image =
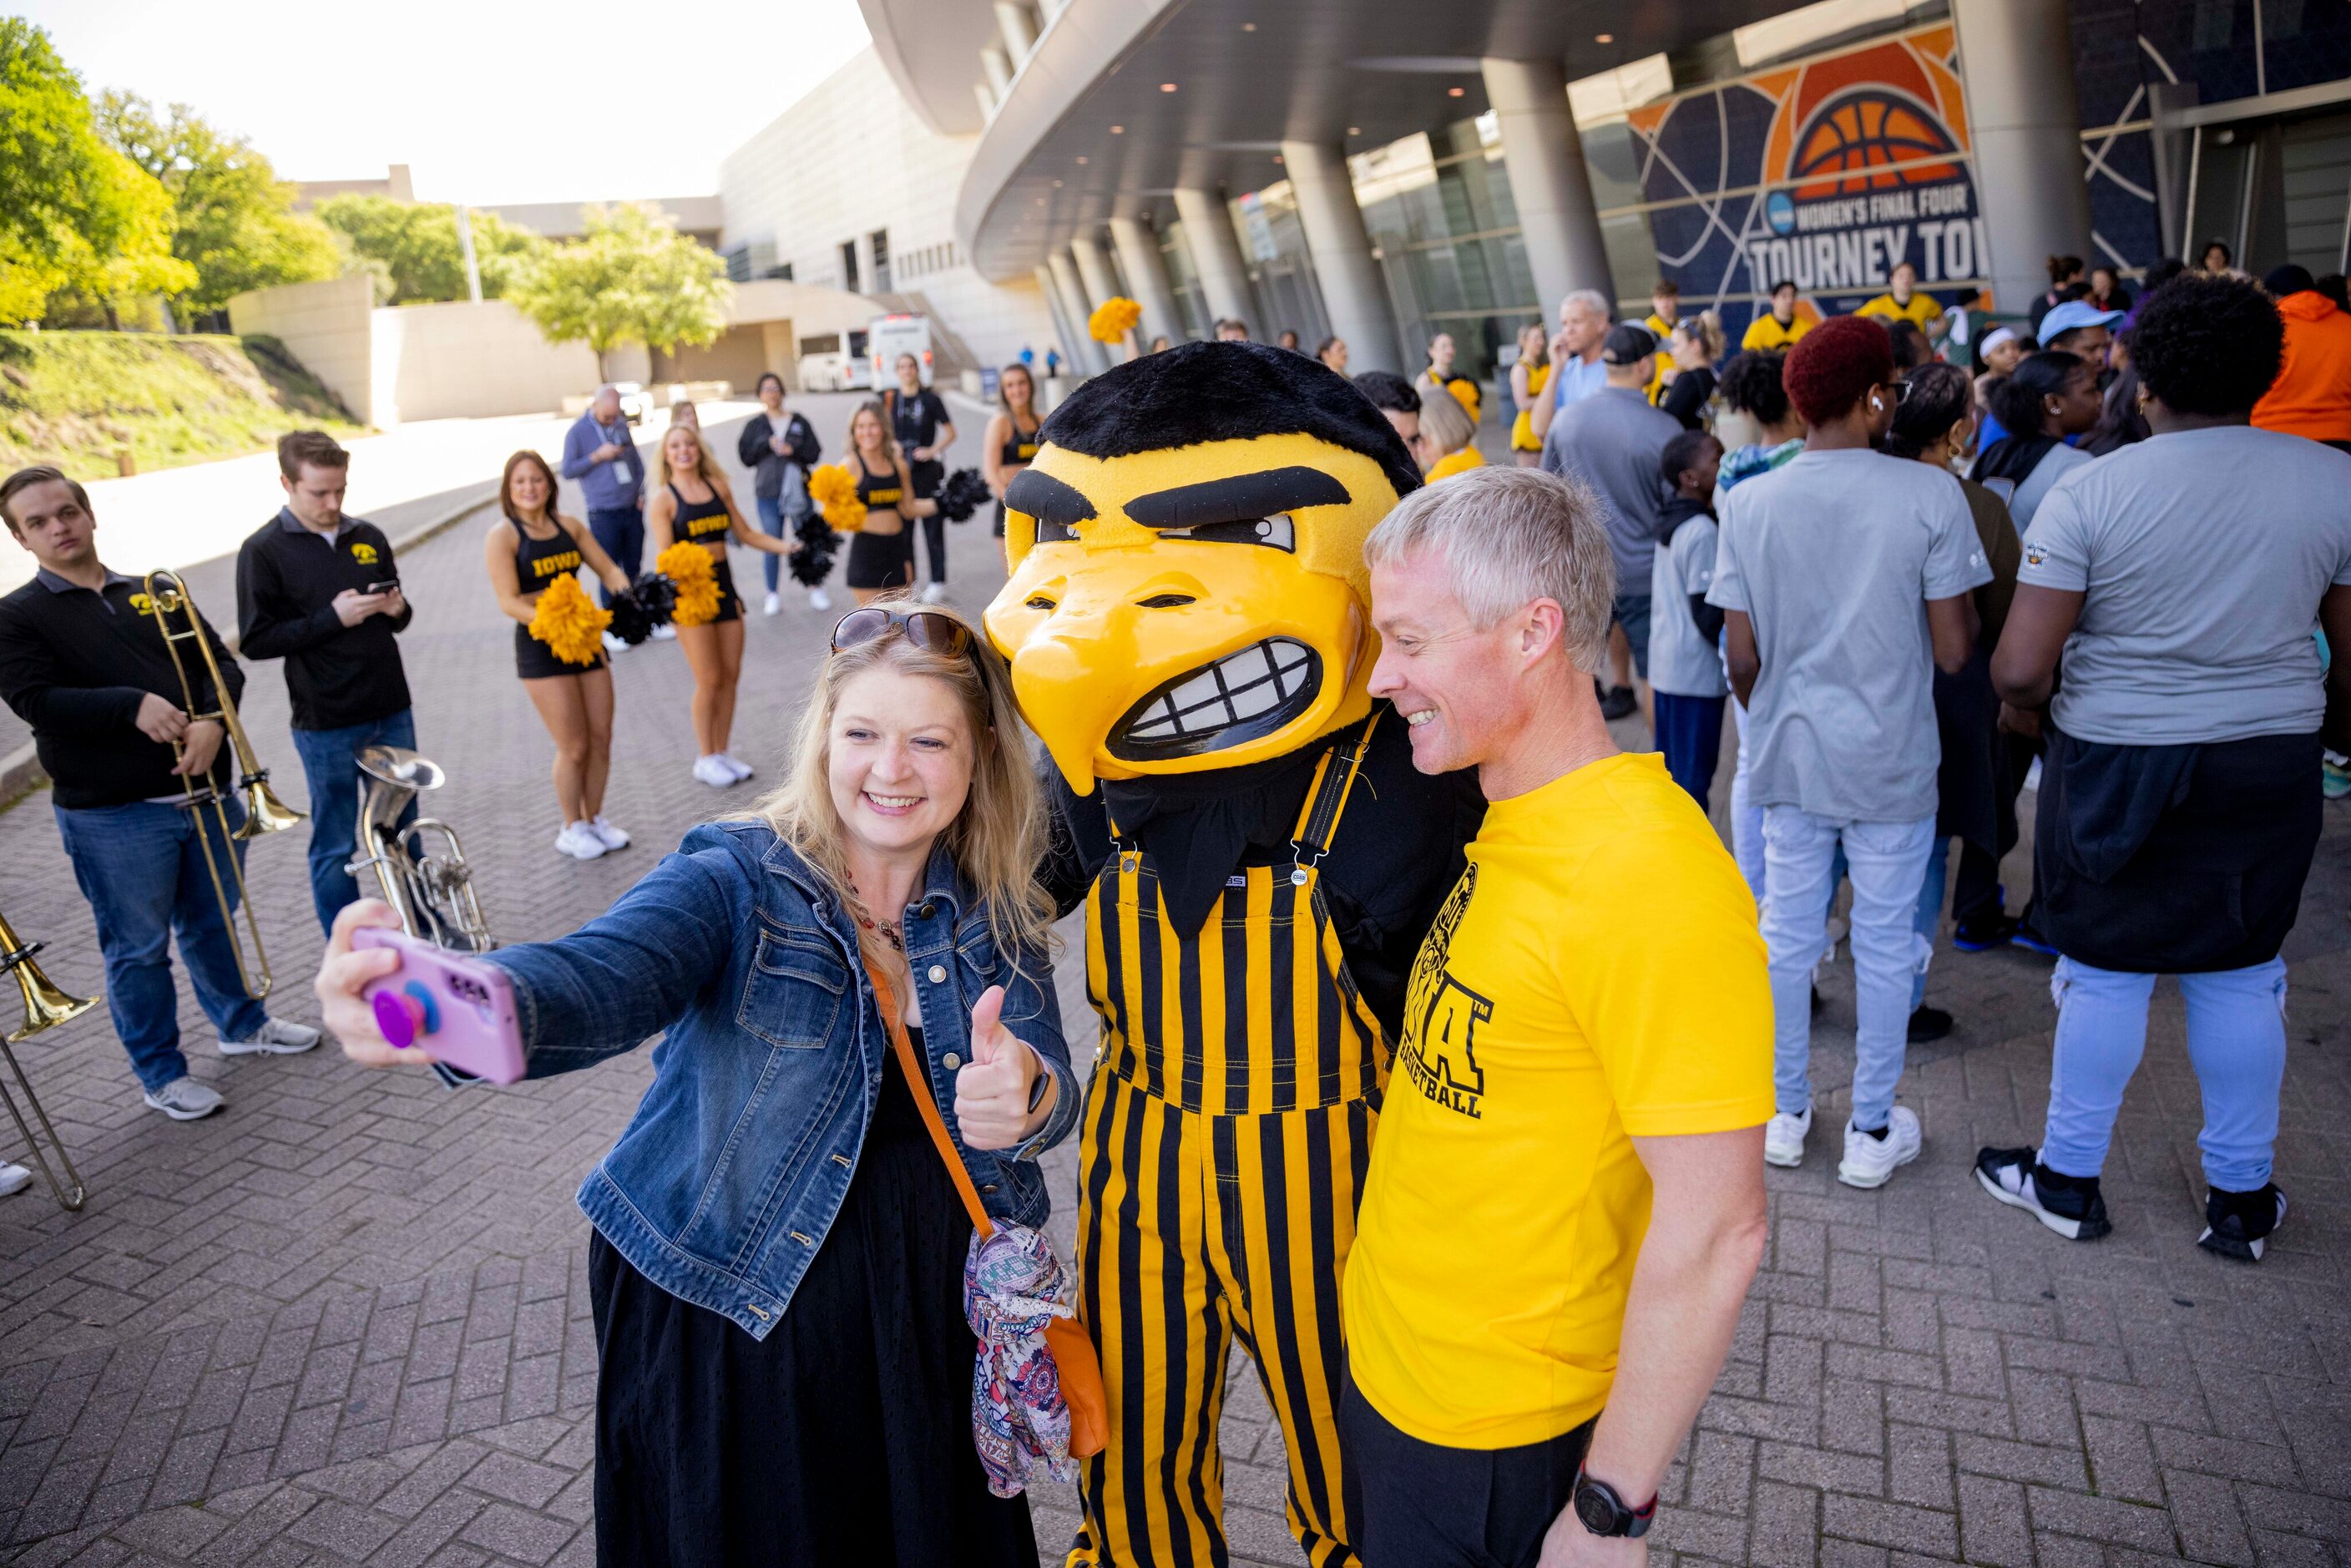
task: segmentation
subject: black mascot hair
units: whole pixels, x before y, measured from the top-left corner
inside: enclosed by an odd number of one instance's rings
[[[793,531],[799,547],[786,559],[789,571],[795,581],[810,588],[822,584],[830,575],[841,537],[827,525],[820,511],[812,510],[795,523]]]
[[[967,467],[956,471],[947,478],[937,497],[940,514],[950,522],[960,523],[968,520],[980,507],[993,498],[978,469]]]
[[[1054,409],[1040,431],[1040,440],[1084,455],[1105,459],[1210,442],[1301,433],[1361,455],[1378,464],[1400,497],[1421,486],[1419,469],[1385,416],[1350,382],[1312,358],[1269,345],[1227,341],[1187,344],[1125,362],[1089,381]]]

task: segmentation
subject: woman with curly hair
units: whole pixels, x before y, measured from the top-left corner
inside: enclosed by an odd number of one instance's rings
[[[486,570],[501,610],[516,622],[516,671],[555,744],[553,782],[564,825],[554,839],[557,852],[584,861],[629,845],[629,834],[608,821],[601,810],[609,770],[614,701],[611,673],[601,650],[584,664],[566,662],[531,632],[543,593],[559,579],[576,574],[584,565],[612,595],[626,593],[631,581],[602,549],[583,521],[556,512],[557,478],[540,454],[525,448],[506,463],[499,490],[500,517],[485,536]]]
[[[2060,955],[2053,990],[2058,1004],[2049,1106],[2038,1145],[1981,1150],[1976,1174],[1989,1195],[2084,1241],[2110,1229],[2098,1183],[2123,1095],[2143,1055],[2149,997],[2158,974],[2177,974],[2185,1005],[2187,1048],[2206,1110],[2199,1147],[2207,1190],[2199,1245],[2231,1260],[2258,1261],[2287,1208],[2272,1176],[2286,1049],[2284,937],[2294,925],[2321,829],[2321,745],[2351,748],[2351,455],[2249,423],[2282,362],[2283,327],[2273,303],[2249,280],[2189,275],[2151,294],[2134,323],[2134,359],[2151,436],[2077,470],[2046,497],[2026,535],[2017,592],[1991,673],[2004,702],[2047,714],[2033,854],[2039,926]],[[2314,624],[2338,654],[2324,668]]]

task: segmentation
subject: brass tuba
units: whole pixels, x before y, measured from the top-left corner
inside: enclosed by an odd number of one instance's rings
[[[191,723],[216,720],[223,725],[237,764],[236,789],[244,800],[245,822],[232,829],[225,798],[207,777],[192,777],[183,808],[191,812],[245,991],[256,1001],[268,996],[274,982],[234,841],[240,841],[294,827],[306,814],[285,805],[269,788],[267,768],[262,768],[242,724],[210,638],[204,634],[197,608],[183,581],[174,571],[156,570],[144,578],[143,612],[155,619],[183,689],[184,709]],[[193,641],[217,704],[211,709],[200,708],[193,678],[179,644]],[[228,878],[225,882],[210,826],[217,826],[228,863]],[[236,910],[241,905],[252,951],[250,967],[237,929]],[[184,630],[173,631],[172,615],[184,616]],[[173,742],[174,754],[184,754],[184,741]],[[214,821],[209,827],[204,818],[207,806]]]
[[[71,1212],[82,1208],[88,1191],[10,1046],[73,1019],[95,1005],[98,998],[77,999],[57,988],[34,962],[42,944],[24,944],[0,915],[0,969],[14,976],[23,995],[25,1016],[22,1027],[0,1036],[0,1051],[71,1186],[60,1182],[5,1080],[0,1080],[0,1102],[4,1102],[60,1207]]]
[[[445,947],[480,953],[497,946],[480,907],[462,843],[454,828],[434,818],[420,818],[403,827],[400,821],[422,791],[439,788],[447,779],[444,770],[423,755],[402,748],[376,745],[361,750],[357,758],[360,791],[355,856],[347,868],[354,877],[371,871],[383,898],[398,914],[403,932]]]

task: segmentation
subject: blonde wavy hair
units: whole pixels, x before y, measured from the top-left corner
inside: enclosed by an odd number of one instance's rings
[[[823,662],[799,719],[789,776],[745,815],[766,822],[845,900],[855,901],[847,867],[847,830],[833,802],[829,776],[831,727],[844,685],[858,674],[879,666],[940,681],[956,695],[975,740],[974,768],[967,800],[942,836],[962,873],[984,903],[991,936],[999,952],[1017,967],[1023,953],[1050,954],[1055,907],[1035,874],[1050,841],[1044,802],[1007,667],[978,626],[946,607],[918,607],[964,622],[973,635],[968,653],[945,656],[918,647],[894,624],[878,637],[831,653]],[[908,598],[877,600],[874,608],[915,609]]]
[[[673,426],[664,434],[657,448],[657,482],[664,486],[669,486],[682,470],[673,470],[669,456],[670,437],[683,429],[695,437],[696,458],[692,470],[716,495],[726,493],[726,483],[698,426]]]
[[[860,402],[852,411],[848,425],[845,444],[848,455],[862,469],[864,457],[857,441],[857,423],[870,414],[874,419],[882,435],[882,454],[893,469],[903,466],[904,462],[895,438],[892,422],[881,400],[877,398]]]

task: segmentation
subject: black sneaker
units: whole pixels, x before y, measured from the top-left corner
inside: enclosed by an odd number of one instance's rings
[[[2053,958],[2062,956],[2055,947],[2027,923],[2021,920],[2015,925],[2010,938],[2011,945]]]
[[[2002,1149],[1987,1147],[1979,1152],[1974,1170],[1980,1185],[1999,1202],[2031,1212],[2046,1227],[2069,1239],[2090,1240],[2107,1235],[2112,1230],[2103,1203],[2098,1178],[2074,1178],[2059,1175],[2038,1164],[2036,1148],[2025,1147]]]
[[[2252,1193],[2234,1193],[2213,1189],[2208,1192],[2206,1226],[2198,1245],[2219,1255],[2241,1261],[2258,1262],[2263,1255],[2267,1239],[2283,1221],[2288,1207],[2285,1196],[2273,1182]]]
[[[2018,933],[2019,921],[2003,914],[1997,914],[1971,921],[1961,921],[1954,928],[1953,946],[1957,950],[1969,953],[1980,953],[2009,945]]]
[[[1604,719],[1613,721],[1627,717],[1638,710],[1637,694],[1630,686],[1616,686],[1608,689],[1601,702],[1601,711]]]
[[[1925,1043],[1939,1040],[1949,1034],[1954,1025],[1953,1016],[1946,1010],[1923,1005],[1914,1009],[1907,1021],[1907,1043]]]

